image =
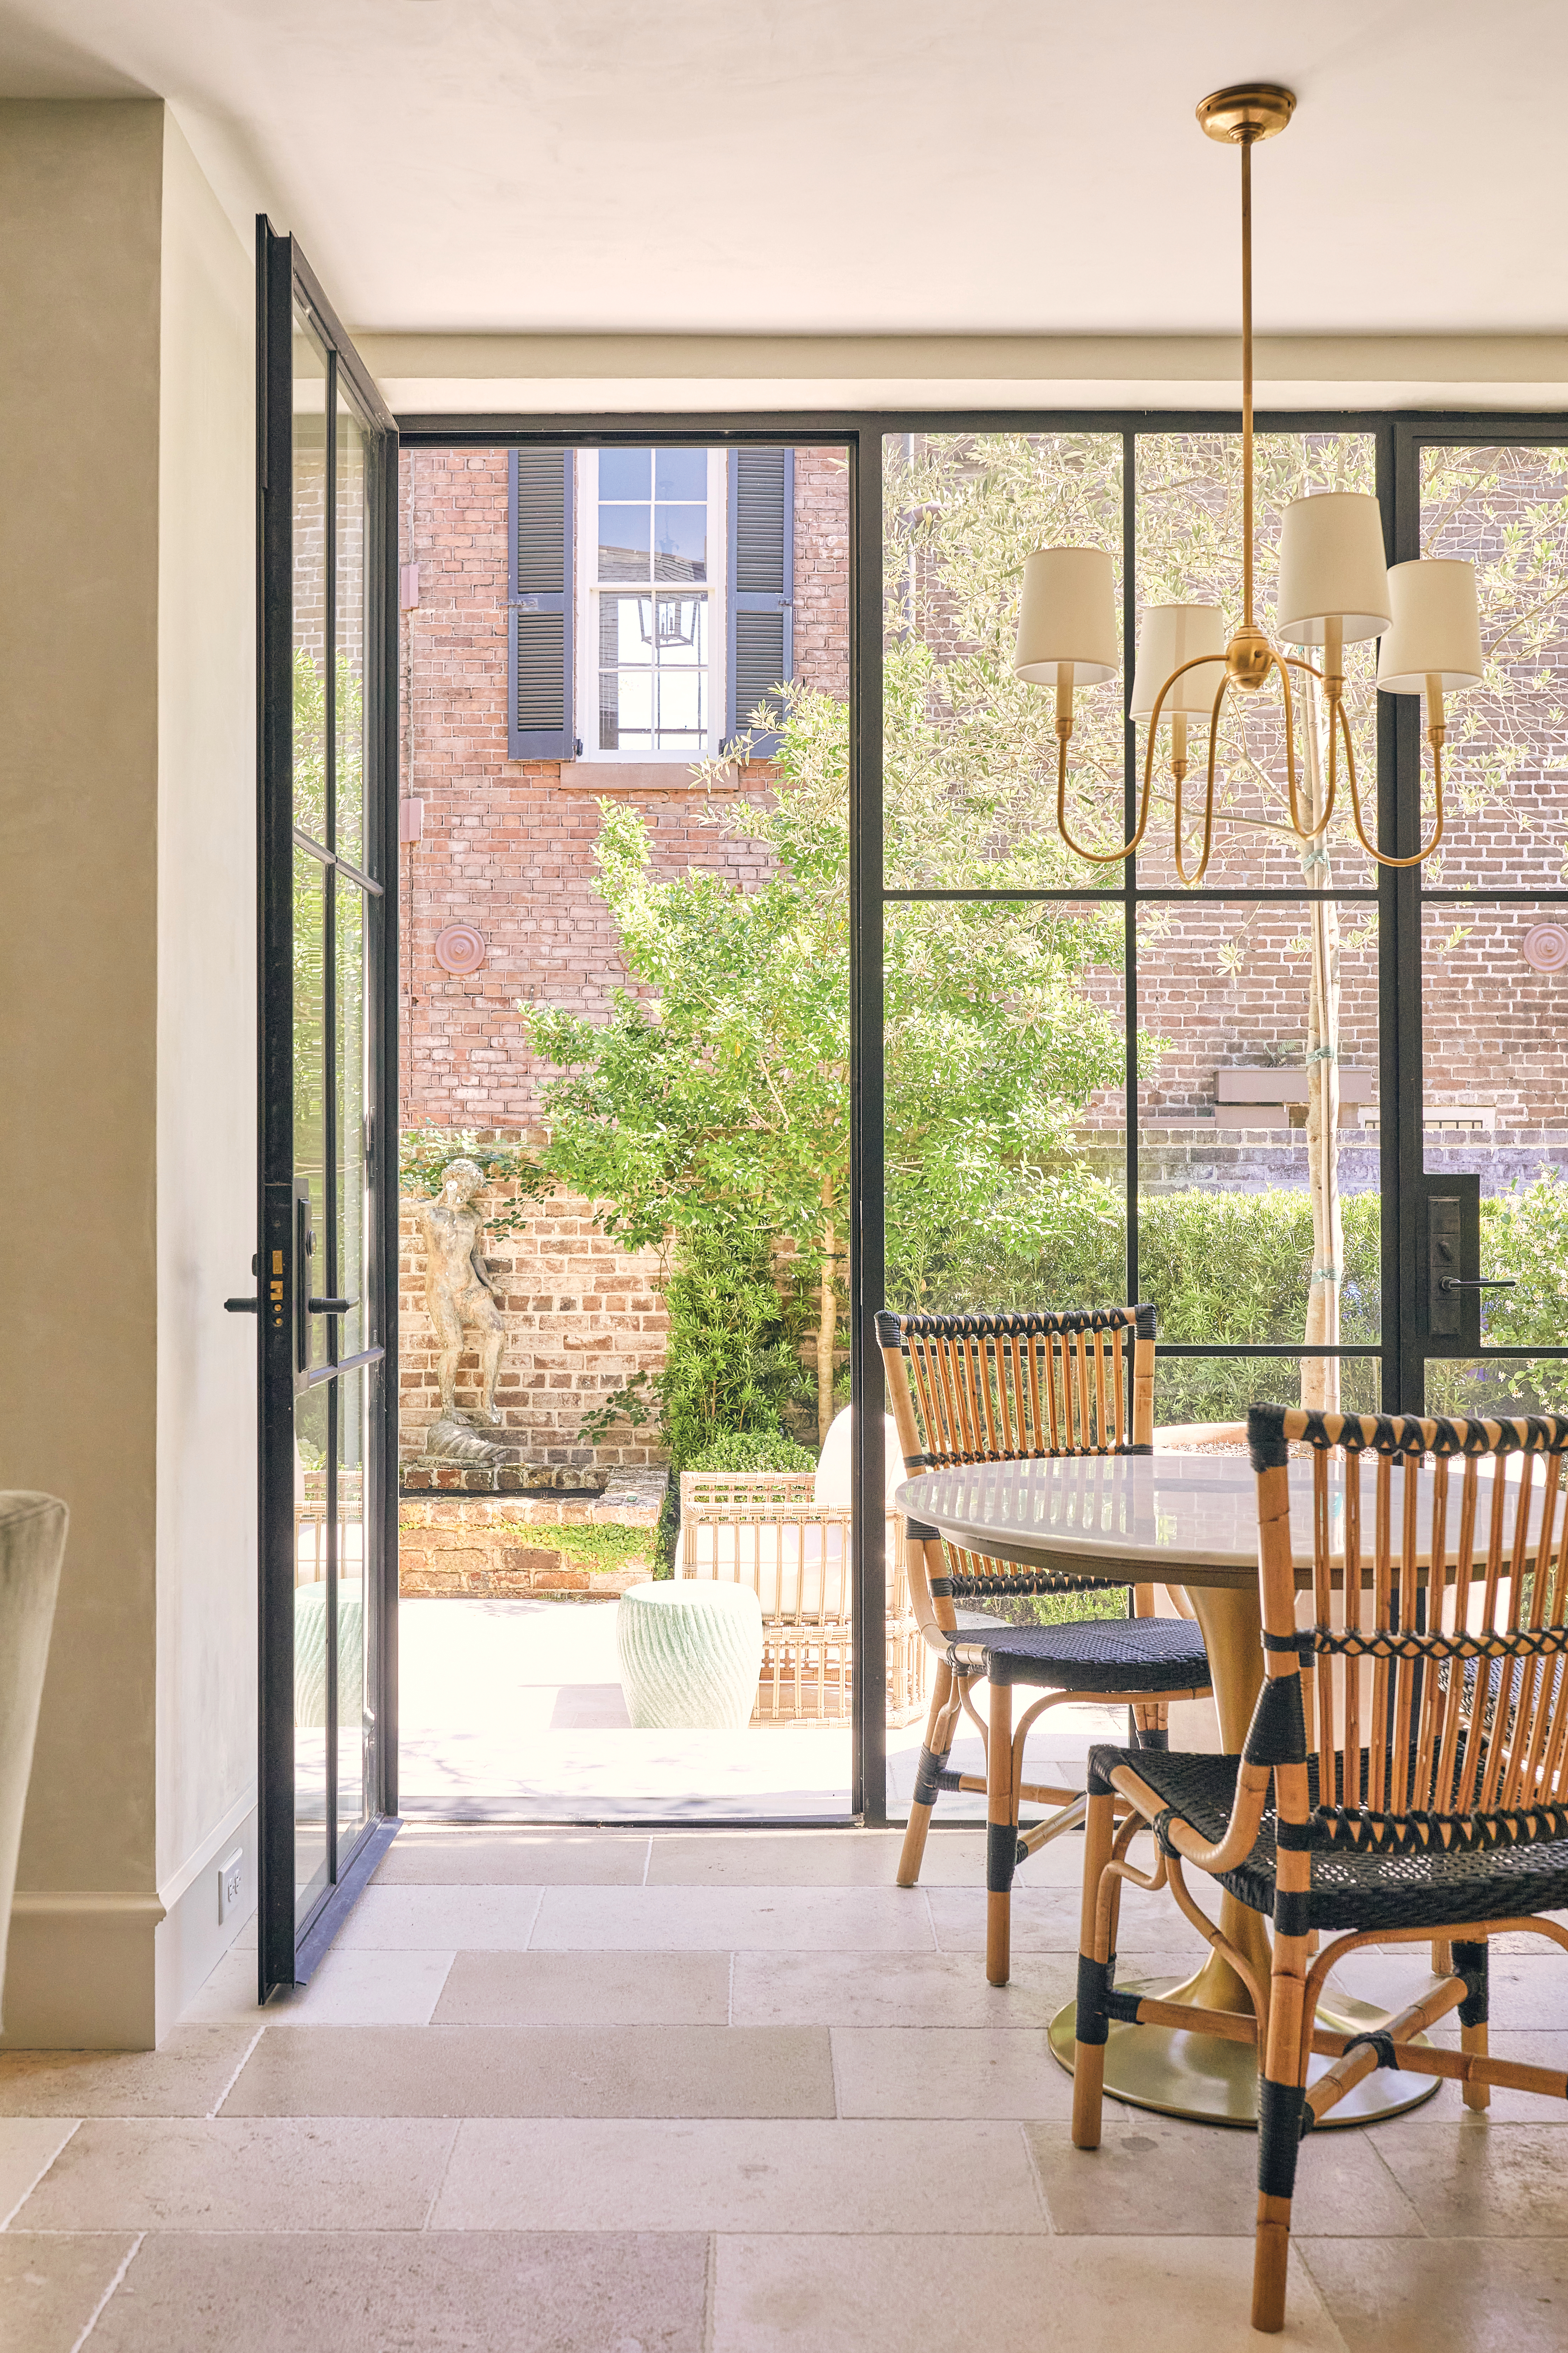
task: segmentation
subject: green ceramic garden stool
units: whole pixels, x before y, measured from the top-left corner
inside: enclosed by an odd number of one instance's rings
[[[620,1598],[616,1635],[623,1685],[632,1728],[740,1730],[748,1725],[755,1701],[762,1662],[763,1620],[760,1598],[751,1587],[698,1577],[639,1585]]]

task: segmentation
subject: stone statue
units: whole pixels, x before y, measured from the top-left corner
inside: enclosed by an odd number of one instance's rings
[[[504,1440],[486,1440],[480,1432],[502,1429],[495,1405],[497,1380],[506,1342],[500,1295],[491,1279],[491,1264],[481,1253],[484,1221],[474,1202],[486,1179],[475,1162],[460,1157],[447,1165],[439,1198],[421,1200],[419,1213],[426,1250],[426,1300],[438,1346],[439,1415],[429,1440],[431,1452],[489,1456]],[[455,1403],[456,1377],[466,1331],[477,1330],[481,1365],[480,1404],[472,1413],[459,1413]]]

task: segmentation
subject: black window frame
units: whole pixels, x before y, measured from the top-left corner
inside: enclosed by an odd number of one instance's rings
[[[868,1828],[888,1823],[885,1725],[883,1378],[869,1319],[884,1301],[882,1000],[883,920],[888,905],[941,899],[1083,902],[1087,887],[995,892],[885,886],[882,869],[883,450],[888,436],[932,433],[1120,434],[1123,438],[1123,640],[1129,654],[1136,632],[1135,455],[1138,438],[1165,434],[1240,434],[1240,409],[1094,409],[1044,407],[910,408],[882,410],[653,413],[622,417],[410,414],[396,419],[405,446],[498,448],[543,442],[578,447],[703,442],[707,447],[823,446],[847,450],[850,512],[851,1250],[849,1300],[852,1394],[857,1406],[853,1470],[857,1683],[853,1718],[852,1812]],[[1426,903],[1509,898],[1500,889],[1425,892],[1422,869],[1380,870],[1374,885],[1311,890],[1140,887],[1130,861],[1120,887],[1092,895],[1123,903],[1127,1070],[1136,1069],[1138,907],[1163,901],[1306,902],[1317,895],[1376,907],[1378,917],[1382,1322],[1376,1345],[1329,1346],[1295,1342],[1170,1348],[1164,1354],[1298,1360],[1312,1354],[1379,1360],[1384,1409],[1421,1406],[1425,1345],[1417,1238],[1424,1175],[1421,923]],[[1568,442],[1568,413],[1342,408],[1258,410],[1257,432],[1372,436],[1389,562],[1420,554],[1419,449],[1429,443]],[[1422,743],[1416,700],[1380,695],[1377,723],[1377,841],[1386,855],[1403,854],[1418,846]],[[1128,1298],[1137,1298],[1138,1099],[1127,1089]],[[1125,792],[1128,829],[1135,822],[1134,727],[1126,725]],[[1567,888],[1515,892],[1516,899],[1568,903]],[[1489,1354],[1568,1357],[1567,1345]],[[1132,661],[1123,659],[1123,691],[1131,697]]]

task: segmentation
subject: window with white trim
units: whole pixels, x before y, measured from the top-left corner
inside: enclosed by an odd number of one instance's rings
[[[584,650],[579,731],[585,758],[669,758],[688,764],[719,749],[724,712],[725,453],[700,448],[602,448],[582,453],[580,557],[584,584]]]

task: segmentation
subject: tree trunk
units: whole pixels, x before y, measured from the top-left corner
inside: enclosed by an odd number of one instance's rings
[[[1314,1245],[1303,1338],[1310,1344],[1337,1345],[1340,1339],[1343,1235],[1338,1163],[1341,985],[1339,915],[1334,902],[1310,902],[1311,958],[1309,1000],[1307,1145]],[[1304,681],[1309,723],[1301,732],[1310,821],[1315,824],[1323,806],[1326,778],[1321,733],[1323,709],[1315,680]],[[1301,1359],[1300,1393],[1302,1406],[1337,1410],[1341,1405],[1340,1360],[1331,1356]],[[1303,879],[1308,887],[1327,889],[1332,881],[1326,834],[1301,846]]]
[[[835,1284],[835,1229],[830,1217],[825,1222],[823,1236],[823,1261],[820,1283],[820,1311],[816,1351],[817,1413],[819,1444],[825,1442],[833,1419],[834,1356],[837,1330],[837,1303]]]

